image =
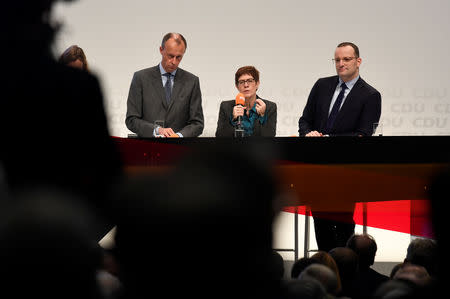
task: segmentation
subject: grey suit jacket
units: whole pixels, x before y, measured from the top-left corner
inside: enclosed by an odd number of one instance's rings
[[[156,66],[135,72],[130,86],[127,104],[127,112],[125,121],[127,128],[141,137],[153,137],[154,120],[164,120],[167,128],[172,128],[176,133],[179,132],[185,137],[197,137],[203,132],[204,124],[200,86],[198,77],[180,68],[179,67],[174,78],[174,82],[170,104],[167,104],[159,66]]]

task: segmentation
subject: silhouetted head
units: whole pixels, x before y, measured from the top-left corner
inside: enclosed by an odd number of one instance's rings
[[[408,263],[404,263],[396,272],[393,277],[393,279],[409,281],[416,285],[420,287],[424,287],[432,283],[432,278],[423,266],[416,265]]]
[[[0,219],[0,278],[2,285],[1,290],[7,294],[13,294],[18,298],[34,297],[57,298],[98,298],[98,291],[96,277],[96,271],[100,262],[100,255],[92,230],[94,221],[91,211],[76,197],[56,190],[42,189],[35,189],[15,197],[13,202],[3,209]]]
[[[374,238],[367,234],[353,234],[349,239],[346,246],[354,251],[358,256],[359,269],[366,269],[373,265],[375,258],[377,249],[377,245]]]
[[[437,251],[438,249],[437,244],[434,240],[421,238],[417,238],[412,240],[408,246],[405,261],[413,264],[418,265],[425,267],[430,275],[433,276],[437,275],[437,269],[439,261],[437,256],[438,252]]]
[[[319,263],[318,260],[312,259],[308,257],[303,257],[295,261],[291,269],[291,278],[295,278],[294,279],[298,278],[300,274],[304,269],[310,265],[315,263]]]
[[[323,299],[327,298],[327,293],[325,289],[321,283],[314,279],[305,279],[301,280],[295,279],[290,279],[282,283],[282,292],[281,298],[286,299]]]
[[[396,280],[389,280],[381,284],[378,288],[373,295],[372,299],[410,299],[417,298],[413,296],[417,288],[411,283],[406,281]]]
[[[339,270],[341,281],[344,288],[349,283],[350,283],[355,276],[357,272],[358,268],[358,257],[356,253],[352,249],[345,247],[337,247],[328,252],[335,261]]]
[[[3,32],[3,38],[8,41],[9,48],[28,53],[39,53],[42,51],[49,51],[55,33],[59,26],[52,19],[52,5],[58,1],[71,2],[77,0],[15,0],[2,3],[2,10],[3,14],[0,20],[0,27]]]
[[[339,291],[339,287],[337,278],[335,273],[328,267],[322,264],[312,264],[304,269],[300,274],[298,278],[300,280],[307,280],[314,279],[320,282],[328,293],[336,296]]]

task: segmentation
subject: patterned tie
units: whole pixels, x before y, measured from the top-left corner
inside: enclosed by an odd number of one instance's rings
[[[345,91],[347,88],[347,87],[344,82],[343,82],[340,87],[341,87],[341,90],[335,102],[327,121],[326,132],[330,132],[330,131],[333,126],[335,120],[337,116],[344,97]]]
[[[172,89],[171,88],[171,81],[170,79],[172,75],[170,74],[172,73],[166,73],[163,75],[167,77],[166,84],[164,86],[166,98],[167,105],[168,104],[170,103]]]

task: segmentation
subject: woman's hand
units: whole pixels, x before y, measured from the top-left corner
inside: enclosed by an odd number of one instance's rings
[[[236,105],[235,107],[234,105],[233,112],[233,120],[235,120],[240,116],[242,117],[244,114],[244,107],[241,105]]]
[[[266,105],[263,100],[259,99],[256,99],[256,108],[255,106],[257,114],[261,116],[261,117],[264,116],[266,108]]]

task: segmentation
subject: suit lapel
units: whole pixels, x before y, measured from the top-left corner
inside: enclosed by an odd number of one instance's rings
[[[154,67],[150,75],[151,76],[151,80],[150,81],[153,88],[159,101],[161,101],[162,105],[167,109],[167,104],[165,96],[165,92],[162,83],[161,73],[159,69],[159,66],[155,66],[157,67]]]

